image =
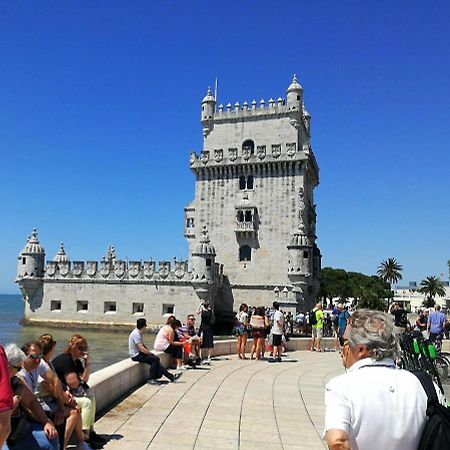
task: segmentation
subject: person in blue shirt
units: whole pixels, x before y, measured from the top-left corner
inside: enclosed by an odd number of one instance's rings
[[[350,314],[346,308],[344,308],[342,304],[337,305],[338,311],[338,333],[340,346],[342,347],[344,343],[344,339],[343,336],[347,327],[347,325],[349,322]]]
[[[435,311],[431,312],[428,317],[427,330],[430,334],[430,341],[435,343],[439,350],[442,344],[445,322],[446,324],[446,317],[441,311],[441,306],[437,304],[435,307]]]

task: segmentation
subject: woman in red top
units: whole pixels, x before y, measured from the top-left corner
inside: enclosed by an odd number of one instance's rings
[[[10,432],[11,422],[11,411],[13,408],[13,397],[8,368],[8,362],[3,348],[0,344],[0,449],[3,445]]]

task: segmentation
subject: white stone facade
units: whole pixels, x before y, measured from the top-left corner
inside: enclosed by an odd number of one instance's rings
[[[284,310],[308,309],[314,301],[319,285],[321,255],[316,243],[316,216],[313,192],[319,181],[319,170],[310,142],[310,117],[303,104],[303,91],[295,76],[284,99],[239,104],[216,107],[216,100],[209,91],[202,103],[203,148],[199,155],[191,153],[190,166],[196,177],[195,198],[185,209],[185,236],[189,244],[189,261],[181,261],[126,261],[116,258],[114,248],[110,248],[102,261],[70,261],[62,244],[56,256],[44,266],[45,250],[40,246],[35,230],[19,256],[17,281],[26,302],[25,321],[40,322],[122,325],[132,324],[142,315],[155,326],[163,322],[163,313],[172,312],[182,319],[197,309],[200,301],[207,300],[213,303],[218,320],[229,320],[242,301],[252,305],[268,305],[278,298]]]

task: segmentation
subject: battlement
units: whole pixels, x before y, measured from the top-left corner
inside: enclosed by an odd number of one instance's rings
[[[157,265],[156,261],[129,261],[117,259],[113,261],[104,260],[100,261],[48,261],[46,267],[44,279],[48,280],[53,279],[95,280],[156,280],[161,281],[166,280],[174,282],[178,280],[191,281],[192,275],[188,270],[188,262],[183,260],[161,261]]]

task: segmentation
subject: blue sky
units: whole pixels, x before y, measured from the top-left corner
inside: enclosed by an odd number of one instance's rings
[[[381,260],[394,256],[404,267],[404,281],[420,280],[429,275],[448,275],[447,262],[450,257],[449,209],[450,131],[450,3],[445,1],[422,2],[416,1],[234,1],[220,2],[192,1],[50,1],[37,2],[17,1],[0,3],[0,293],[15,293],[16,258],[34,226],[50,260],[63,240],[71,260],[101,259],[110,243],[115,245],[119,257],[133,259],[187,257],[187,246],[183,237],[183,207],[194,198],[194,179],[187,164],[191,150],[201,150],[200,103],[209,84],[219,77],[219,104],[283,97],[294,72],[303,86],[306,105],[312,116],[312,142],[321,171],[315,199],[318,213],[318,242],[323,254],[323,265],[373,274]]]

